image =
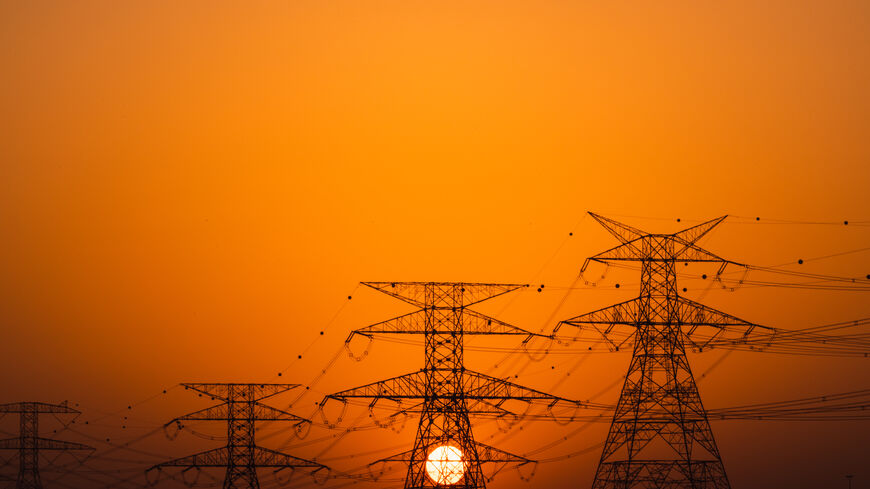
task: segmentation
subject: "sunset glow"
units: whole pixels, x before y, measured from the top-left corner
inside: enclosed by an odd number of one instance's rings
[[[458,448],[448,445],[436,447],[427,458],[426,468],[427,474],[436,484],[443,485],[451,485],[456,483],[462,479],[465,471],[465,464],[462,458],[462,453]]]
[[[299,385],[287,391],[258,387],[271,419],[253,424],[258,446],[330,466],[274,472],[283,479],[311,472],[324,489],[401,489],[402,483],[511,489],[593,487],[604,454],[610,457],[616,478],[639,470],[635,460],[671,460],[685,453],[670,446],[680,439],[693,458],[680,474],[722,472],[734,489],[847,489],[870,488],[870,421],[870,403],[832,422],[818,413],[789,414],[788,419],[761,419],[744,406],[800,404],[806,410],[865,404],[833,396],[870,388],[870,0],[771,0],[620,2],[545,0],[250,0],[0,0],[0,403],[69,403],[75,425],[43,413],[34,435],[93,446],[94,457],[41,474],[45,488],[141,489],[151,465],[225,446],[230,428],[224,421],[170,420],[222,404],[223,387],[190,392],[179,384]],[[661,251],[655,240],[728,215],[691,247],[683,236],[667,245],[709,254],[657,270],[669,289],[651,287],[652,267],[664,257],[586,261],[621,245],[633,228],[658,236],[631,245]],[[673,411],[707,419],[690,430],[663,428],[654,438],[648,425],[612,418],[659,412],[662,400],[643,389],[647,381],[699,397]],[[391,286],[392,281],[515,284],[523,287],[479,302],[485,293]],[[638,334],[630,320],[669,324],[669,344]],[[18,451],[0,449],[0,481],[19,477]],[[744,341],[715,310],[751,323],[755,344]],[[0,439],[19,440],[20,412],[0,418]],[[180,467],[163,469],[157,489],[185,489]],[[200,482],[220,484],[225,468],[205,467]],[[723,461],[724,472],[692,464],[706,455]],[[686,351],[674,371],[655,356]],[[582,402],[584,406],[545,403],[540,393]],[[827,342],[796,347],[795,331]],[[563,322],[584,314],[596,321],[574,325]],[[625,226],[604,227],[589,212]],[[626,445],[605,454],[608,437]],[[38,455],[47,470],[57,452]],[[654,319],[647,303],[664,299]],[[323,397],[355,389],[344,401]],[[360,282],[388,283],[382,292]]]

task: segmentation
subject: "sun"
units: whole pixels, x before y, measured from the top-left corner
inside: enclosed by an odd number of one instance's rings
[[[465,463],[462,458],[463,454],[458,448],[448,445],[436,447],[429,455],[426,464],[426,471],[428,476],[438,485],[451,485],[456,483],[464,477],[465,467]]]

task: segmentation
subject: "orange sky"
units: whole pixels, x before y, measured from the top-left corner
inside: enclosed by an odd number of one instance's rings
[[[639,277],[614,273],[596,290],[574,292],[562,309],[554,310],[585,258],[616,244],[584,212],[594,210],[651,231],[667,231],[724,213],[753,218],[728,220],[703,245],[730,259],[760,265],[774,265],[868,246],[870,226],[767,225],[764,218],[869,221],[870,7],[865,1],[669,2],[466,1],[267,2],[79,1],[0,2],[0,299],[2,400],[79,401],[86,418],[118,410],[184,381],[278,381],[276,373],[290,366],[281,380],[306,383],[317,375],[352,329],[407,311],[401,303],[355,287],[360,280],[438,280],[546,283],[552,289],[539,294],[531,290],[481,309],[531,329],[631,297]],[[864,424],[733,423],[712,425],[734,487],[836,487],[849,472],[867,488],[868,427]],[[870,377],[866,361],[735,354],[700,383],[704,403],[714,407],[865,388]],[[704,303],[765,324],[791,329],[869,315],[865,293],[750,289],[704,294]],[[420,348],[377,345],[362,365],[343,357],[298,409],[307,416],[320,395],[420,368]],[[588,398],[625,373],[628,356],[595,355],[555,390],[567,397]],[[592,481],[598,451],[562,462],[541,465],[533,485]],[[153,426],[205,404],[175,390],[176,399],[150,401],[140,424]],[[807,262],[801,270],[860,277],[870,273],[870,254]],[[357,433],[338,449],[409,443],[414,429]],[[577,360],[555,357],[526,382],[543,390],[555,385]],[[549,458],[603,441],[607,427],[599,426],[543,455]],[[173,456],[216,445],[194,438],[181,445],[159,438],[149,448]],[[123,413],[90,428],[120,439]],[[517,476],[505,473],[492,488],[523,487]],[[696,373],[719,357],[693,356]],[[511,438],[503,448],[520,451],[525,443]],[[493,367],[470,353],[467,363]],[[616,389],[598,399],[615,404]],[[301,361],[293,360],[315,339]]]

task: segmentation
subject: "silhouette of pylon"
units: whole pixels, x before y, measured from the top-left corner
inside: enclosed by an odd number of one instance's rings
[[[300,468],[327,469],[323,465],[279,452],[257,446],[255,442],[255,421],[282,421],[295,423],[296,427],[309,423],[306,419],[258,402],[299,386],[291,384],[184,383],[183,387],[225,402],[172,420],[166,425],[177,424],[181,428],[181,421],[227,421],[227,446],[180,458],[151,467],[146,472],[171,467],[182,467],[186,469],[227,468],[223,489],[258,489],[257,467],[269,467],[278,471],[290,468]]]
[[[518,289],[525,285],[421,282],[363,282],[367,286],[418,307],[417,311],[354,331],[347,339],[348,344],[355,334],[370,337],[376,334],[420,334],[424,336],[425,352],[425,367],[420,371],[333,394],[324,399],[346,400],[356,398],[372,399],[372,408],[379,398],[400,402],[408,400],[417,403],[401,412],[421,414],[413,449],[375,462],[404,462],[408,467],[404,488],[418,489],[450,486],[459,489],[483,489],[487,485],[480,463],[526,464],[533,461],[474,441],[469,415],[520,417],[505,407],[506,401],[547,402],[550,406],[562,400],[573,405],[577,403],[466,369],[464,365],[463,338],[467,335],[517,335],[529,338],[537,335],[472,310],[467,307]],[[433,471],[427,471],[427,461],[438,447],[452,447],[461,451],[462,467],[432,459]],[[434,478],[428,472],[440,474]]]
[[[17,489],[42,489],[39,471],[39,451],[88,451],[94,448],[82,444],[39,437],[39,414],[81,414],[78,410],[68,407],[66,402],[58,405],[38,402],[21,402],[0,405],[0,414],[20,414],[20,426],[19,437],[0,440],[0,450],[17,450],[19,454],[19,472],[15,487]]]
[[[560,324],[592,328],[603,335],[612,348],[617,350],[633,338],[633,354],[595,477],[593,489],[629,488],[658,489],[729,489],[730,485],[691,370],[686,355],[686,345],[701,351],[710,341],[734,334],[737,341],[761,327],[678,296],[676,266],[677,262],[702,262],[721,263],[718,274],[731,262],[697,246],[697,241],[724,220],[724,216],[672,234],[650,234],[590,212],[590,215],[622,243],[618,246],[587,259],[581,272],[585,270],[589,262],[641,262],[640,294],[638,298],[567,320]],[[619,343],[610,336],[615,324],[634,327],[633,335]]]

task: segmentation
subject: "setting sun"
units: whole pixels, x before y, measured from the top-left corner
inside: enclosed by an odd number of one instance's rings
[[[456,447],[446,445],[437,447],[429,454],[426,465],[426,470],[428,475],[436,484],[443,485],[449,485],[457,483],[463,477],[465,470],[465,464],[462,459],[462,452]]]
[[[769,0],[634,2],[543,0],[123,0],[0,0],[0,438],[0,488],[45,486],[50,489],[188,489],[190,485],[240,489],[590,489],[709,488],[870,489],[870,46],[870,0]]]

